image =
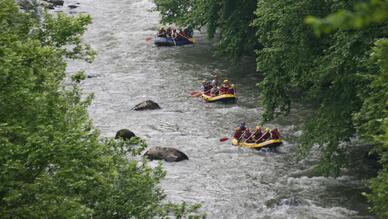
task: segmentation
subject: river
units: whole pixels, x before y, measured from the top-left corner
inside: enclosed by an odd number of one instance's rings
[[[209,218],[371,218],[367,211],[366,201],[360,194],[365,188],[364,181],[351,174],[337,178],[313,176],[303,176],[304,170],[315,158],[299,162],[295,159],[296,140],[300,132],[300,125],[306,113],[301,107],[294,107],[291,115],[274,121],[268,127],[277,127],[286,140],[285,144],[279,148],[279,153],[238,149],[228,142],[222,143],[218,140],[223,137],[229,137],[240,122],[245,121],[249,127],[254,127],[259,120],[262,110],[259,105],[259,91],[256,84],[260,79],[252,60],[245,60],[235,67],[221,58],[214,57],[212,43],[206,39],[206,33],[195,32],[197,44],[193,46],[166,48],[156,48],[145,40],[156,32],[160,26],[158,13],[150,11],[153,6],[152,0],[83,0],[77,9],[72,10],[72,13],[87,13],[92,16],[93,22],[85,35],[85,39],[99,53],[92,65],[80,62],[71,62],[67,71],[72,72],[83,68],[90,77],[81,83],[85,94],[94,93],[95,99],[89,111],[95,125],[101,132],[103,136],[112,137],[118,129],[127,128],[146,140],[150,146],[175,147],[188,155],[191,160],[177,163],[164,163],[167,174],[161,185],[167,195],[167,199],[175,202],[201,203]],[[236,85],[239,97],[237,104],[222,105],[204,103],[198,98],[191,97],[190,93],[199,89],[200,82],[205,78],[210,78],[215,69],[220,69],[222,79],[229,79]],[[140,112],[130,111],[131,107],[149,98],[160,104],[162,110]],[[150,165],[156,165],[158,161],[152,161]],[[70,11],[65,6],[61,10]],[[65,3],[76,3],[72,0]]]

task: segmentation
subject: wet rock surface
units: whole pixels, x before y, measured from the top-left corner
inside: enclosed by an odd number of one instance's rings
[[[187,155],[177,149],[173,148],[165,147],[152,147],[143,155],[150,160],[164,160],[168,162],[177,162],[189,159]]]
[[[147,101],[142,102],[133,107],[131,110],[140,111],[146,110],[150,110],[161,109],[159,105],[155,102],[151,100],[147,100]]]
[[[118,131],[117,132],[115,136],[115,139],[118,139],[129,140],[133,137],[136,137],[136,135],[131,131],[127,129],[122,129]]]

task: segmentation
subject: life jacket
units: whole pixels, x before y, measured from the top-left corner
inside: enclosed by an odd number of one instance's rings
[[[172,29],[170,28],[169,27],[166,31],[166,35],[167,37],[171,37],[172,35]]]
[[[203,93],[206,95],[210,95],[211,87],[210,83],[206,82],[208,83],[206,83],[202,85]]]
[[[217,96],[219,93],[219,89],[216,87],[212,87],[211,91],[210,91],[213,96]]]
[[[220,94],[227,94],[229,90],[229,87],[224,85],[220,88],[219,92],[220,90]]]
[[[257,142],[260,143],[258,142],[263,142],[267,140],[267,139],[271,137],[269,132],[265,132],[260,138]]]
[[[228,94],[235,94],[235,92],[234,88],[229,88],[228,90]]]
[[[260,129],[256,129],[256,130],[253,135],[255,136],[253,136],[257,141],[262,135],[262,130]]]
[[[162,29],[164,30],[160,30],[158,33],[158,37],[166,37],[166,30]]]
[[[242,132],[240,128],[236,128],[236,130],[233,137],[236,139],[240,139],[243,132]]]
[[[276,128],[274,129],[273,129],[270,131],[271,139],[280,139],[280,134],[277,128]]]
[[[211,80],[211,85],[214,87],[218,86],[218,81],[216,79],[212,79],[214,80]]]
[[[250,138],[252,134],[250,130],[248,129],[246,129],[244,133],[243,139],[244,138],[245,139],[249,139]]]

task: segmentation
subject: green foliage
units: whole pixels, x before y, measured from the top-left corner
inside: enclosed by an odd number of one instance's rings
[[[215,51],[222,57],[236,61],[244,55],[254,55],[254,49],[259,48],[259,44],[255,38],[255,30],[250,25],[254,18],[254,11],[258,0],[244,0],[240,1],[228,0],[217,1],[213,0],[185,1],[179,0],[155,0],[156,10],[160,12],[162,16],[161,22],[167,24],[175,24],[179,26],[191,26],[198,29],[206,26],[209,39],[215,37],[218,30],[219,40]]]
[[[371,180],[370,187],[372,192],[368,197],[369,201],[374,205],[371,209],[375,214],[382,218],[388,217],[388,211],[386,206],[388,205],[388,124],[388,45],[388,39],[380,39],[375,42],[375,45],[372,50],[371,58],[379,67],[376,74],[367,75],[371,78],[371,82],[367,88],[369,92],[362,93],[363,103],[360,112],[355,114],[355,120],[361,136],[377,145],[375,147],[371,153],[377,153],[380,157],[379,161],[383,167],[379,172],[377,177]]]
[[[154,169],[148,167],[146,161],[137,161],[133,158],[142,152],[146,146],[145,142],[135,138],[128,142],[101,138],[98,131],[94,129],[87,113],[87,109],[92,99],[92,95],[81,100],[81,91],[77,82],[64,87],[62,83],[65,77],[66,58],[75,58],[91,61],[94,54],[90,47],[81,41],[81,37],[91,20],[89,16],[70,17],[63,14],[56,15],[44,14],[43,21],[30,14],[20,11],[13,0],[1,0],[0,8],[0,146],[0,218],[151,218],[157,216],[163,217],[170,207],[163,203],[165,195],[158,185],[165,174],[160,165]],[[83,80],[82,74],[75,75],[74,80]]]
[[[371,153],[377,153],[380,157],[382,168],[379,172],[377,177],[370,181],[371,194],[367,195],[368,199],[373,205],[370,210],[379,217],[384,218],[388,217],[388,209],[387,211],[388,200],[388,118],[388,39],[384,38],[387,34],[386,30],[388,18],[388,1],[372,0],[367,2],[355,4],[354,8],[354,12],[342,10],[322,19],[310,17],[305,21],[313,26],[317,34],[331,32],[338,29],[347,29],[351,28],[358,29],[363,28],[356,33],[364,33],[360,39],[374,45],[370,54],[369,62],[365,61],[365,70],[359,72],[355,75],[360,83],[355,90],[360,103],[360,107],[356,107],[352,110],[353,116],[353,126],[358,129],[359,135],[368,141],[376,144]],[[357,69],[351,69],[352,74]],[[367,61],[367,58],[362,59]]]
[[[348,140],[354,135],[356,128],[353,119],[355,113],[360,112],[363,105],[363,93],[376,97],[375,93],[371,93],[366,89],[372,81],[370,75],[376,74],[376,67],[370,60],[369,56],[370,46],[377,38],[385,36],[388,32],[383,24],[371,26],[358,31],[346,30],[339,30],[332,34],[317,38],[309,27],[304,24],[304,17],[311,15],[323,17],[340,9],[353,8],[353,1],[324,1],[318,2],[310,0],[298,1],[291,1],[279,0],[277,1],[260,1],[256,11],[257,17],[253,24],[257,29],[258,39],[264,48],[257,52],[257,68],[266,77],[259,84],[265,109],[264,119],[269,120],[289,111],[292,100],[300,100],[309,105],[314,111],[305,124],[299,150],[301,156],[307,156],[313,144],[319,144],[322,154],[322,158],[318,169],[326,175],[339,175],[341,167],[347,164],[345,154],[347,150],[343,142]]]
[[[273,1],[260,1],[255,12],[256,18],[253,23],[257,30],[256,34],[260,43],[262,44],[263,49],[257,51],[257,70],[264,75],[264,79],[259,85],[263,99],[262,104],[266,110],[264,117],[265,120],[269,120],[279,115],[287,114],[290,109],[292,91],[297,88],[301,90],[311,87],[313,82],[310,75],[310,69],[315,66],[314,59],[321,54],[324,43],[316,39],[312,32],[303,22],[303,17],[317,11],[322,8],[322,4],[312,1],[292,1],[277,0]]]
[[[381,157],[379,162],[382,164],[383,168],[379,172],[376,178],[370,179],[370,186],[372,193],[367,195],[368,199],[372,204],[371,211],[381,218],[388,218],[388,211],[387,207],[388,201],[388,147],[388,121],[386,116],[383,126],[385,133],[382,135],[376,136],[376,142],[382,142],[382,146],[378,147],[378,151]]]
[[[292,102],[300,101],[312,109],[312,113],[306,119],[299,149],[301,157],[307,156],[313,145],[318,145],[322,156],[317,170],[326,175],[339,175],[348,162],[347,143],[356,134],[368,141],[376,144],[374,151],[380,155],[383,168],[376,179],[371,182],[372,194],[368,196],[373,205],[372,210],[382,218],[387,218],[387,184],[387,154],[388,82],[388,39],[384,38],[388,35],[388,2],[384,0],[359,1],[351,0],[338,1],[334,0],[321,1],[307,0],[296,1],[290,0],[230,1],[232,0],[210,1],[201,0],[197,1],[156,0],[156,10],[160,11],[163,23],[174,23],[184,26],[190,25],[198,28],[206,26],[209,38],[213,38],[218,31],[220,37],[217,49],[220,55],[234,59],[256,50],[257,69],[265,77],[259,84],[263,105],[265,109],[264,120],[270,120],[289,113]],[[316,17],[327,17],[322,19]],[[313,28],[305,24],[310,24]]]
[[[319,19],[315,17],[311,16],[306,16],[306,23],[314,27],[316,34],[319,35],[323,32],[324,33],[329,33],[335,30],[340,29],[360,29],[375,23],[380,23],[385,22],[388,18],[388,2],[384,0],[372,0],[367,2],[359,3],[355,4],[353,12],[343,9],[331,14],[324,19]]]
[[[360,91],[360,95],[363,100],[361,111],[354,114],[354,118],[359,131],[360,135],[369,141],[379,144],[385,143],[374,137],[383,135],[385,131],[383,126],[385,121],[388,117],[388,82],[388,39],[380,39],[376,41],[371,54],[371,62],[376,63],[379,67],[376,71],[365,76],[371,81],[364,93]]]

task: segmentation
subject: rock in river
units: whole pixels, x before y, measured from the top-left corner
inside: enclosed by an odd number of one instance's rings
[[[77,5],[69,5],[67,6],[71,9],[74,9],[78,7]]]
[[[55,6],[63,6],[64,2],[63,0],[46,0],[46,2],[50,3]]]
[[[187,155],[180,151],[174,148],[164,147],[152,147],[143,155],[150,160],[164,160],[168,162],[176,162],[189,159]]]
[[[138,104],[131,109],[134,110],[139,111],[144,110],[148,110],[161,109],[159,105],[153,101],[152,100],[148,100]]]
[[[124,140],[129,140],[133,137],[136,137],[136,135],[131,131],[127,129],[122,129],[118,131],[117,132],[115,138],[115,139],[122,138]]]

